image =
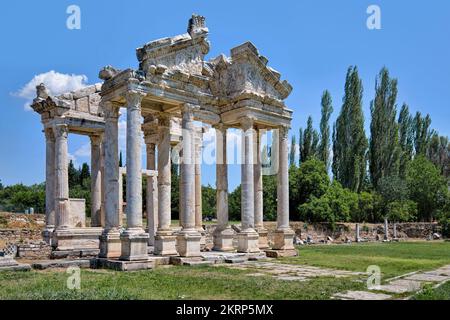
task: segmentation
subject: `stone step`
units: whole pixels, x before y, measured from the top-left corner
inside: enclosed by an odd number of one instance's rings
[[[35,269],[39,270],[43,270],[51,268],[67,268],[73,266],[75,266],[81,268],[90,268],[90,260],[85,259],[82,259],[78,260],[51,260],[39,261],[32,263],[32,268]]]

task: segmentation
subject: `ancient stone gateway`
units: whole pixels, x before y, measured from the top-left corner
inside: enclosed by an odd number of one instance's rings
[[[261,55],[252,43],[247,42],[232,49],[230,58],[222,55],[206,61],[205,56],[209,51],[208,32],[204,17],[193,15],[189,22],[187,33],[150,42],[137,49],[138,69],[117,70],[109,65],[101,70],[99,76],[104,82],[100,89],[82,89],[86,96],[76,93],[51,98],[41,86],[32,108],[41,114],[47,139],[47,232],[55,241],[55,250],[65,250],[85,242],[86,235],[94,232],[99,239],[99,258],[139,261],[148,259],[148,244],[154,246],[153,255],[161,256],[201,257],[202,226],[201,213],[200,157],[202,132],[195,122],[211,126],[216,130],[217,227],[214,232],[214,250],[247,253],[258,253],[265,249],[271,256],[294,255],[293,234],[289,224],[288,155],[288,133],[293,113],[283,103],[293,89],[288,82],[280,80],[280,73],[267,66],[268,59]],[[66,223],[70,215],[67,180],[67,135],[68,131],[90,135],[92,139],[93,197],[93,225],[102,229],[77,228]],[[278,166],[277,227],[272,248],[268,248],[267,233],[263,224],[262,172],[260,154],[260,137],[265,130],[274,130],[276,152],[271,152]],[[243,130],[241,177],[242,189],[241,205],[242,223],[241,230],[236,236],[228,221],[228,185],[226,155],[227,145],[226,132],[230,127]],[[127,124],[126,173],[127,177],[126,208],[126,228],[121,230],[121,209],[120,182],[123,172],[118,163],[118,120],[120,108],[126,108]],[[180,231],[175,232],[171,227],[171,148],[176,144],[181,144],[180,163]],[[140,140],[142,131],[145,137],[148,176],[147,204],[148,228],[144,229],[143,221],[141,184],[143,175]],[[233,238],[237,238],[237,247],[233,246]]]

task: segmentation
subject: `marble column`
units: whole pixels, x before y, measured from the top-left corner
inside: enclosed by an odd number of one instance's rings
[[[102,229],[103,228],[105,228],[105,178],[104,180],[105,172],[105,142],[103,138],[102,141],[103,139],[101,146],[101,178],[102,176],[101,183],[101,214],[100,219]]]
[[[254,168],[254,211],[254,222],[255,228],[259,236],[258,244],[260,249],[265,249],[269,248],[268,241],[268,230],[264,228],[263,219],[263,182],[261,156],[261,131],[256,129],[254,133],[255,149],[256,153],[254,157],[255,161]]]
[[[360,233],[360,227],[359,223],[356,223],[356,231],[355,242],[361,242]]]
[[[243,131],[242,144],[241,184],[241,222],[242,228],[238,235],[238,252],[252,253],[253,252],[259,252],[258,239],[259,237],[254,228],[254,193],[254,165],[255,161],[254,156],[254,119],[245,116],[241,121],[241,127]]]
[[[67,125],[63,124],[59,124],[54,127],[55,133],[55,161],[56,169],[55,173],[56,189],[55,211],[57,224],[56,229],[69,229],[69,195],[68,172],[68,136],[69,130]]]
[[[148,252],[147,248],[149,235],[143,230],[142,193],[142,171],[141,148],[142,131],[141,130],[141,102],[145,94],[134,91],[130,91],[126,93],[127,109],[127,128],[126,159],[127,173],[126,196],[127,206],[126,210],[127,220],[127,228],[121,235],[121,243],[122,249],[120,259],[130,261],[148,259]]]
[[[119,190],[118,209],[119,215],[119,226],[121,227],[125,224],[123,223],[124,217],[123,210],[124,206],[123,195],[123,183],[124,175],[126,175],[126,171],[124,167],[119,167],[119,174],[118,178]]]
[[[228,180],[227,147],[227,127],[220,123],[219,125],[215,126],[216,134],[216,202],[217,222],[217,226],[213,234],[213,239],[214,245],[213,250],[218,251],[234,251],[233,242],[234,232],[229,223],[228,192]]]
[[[104,175],[103,177],[105,189],[104,200],[104,207],[105,221],[104,230],[100,238],[100,252],[99,257],[104,258],[118,258],[121,253],[121,247],[119,225],[119,170],[118,147],[118,129],[119,107],[111,102],[105,102],[101,102],[105,116],[104,152]]]
[[[182,217],[182,229],[177,236],[178,252],[181,257],[193,257],[200,256],[200,245],[201,235],[196,228],[195,209],[196,200],[195,195],[196,191],[195,184],[195,133],[194,116],[193,112],[194,106],[186,104],[182,107],[182,155],[180,167],[180,176],[181,181],[180,188],[180,213]]]
[[[202,250],[206,244],[206,240],[205,231],[203,227],[202,197],[201,169],[202,157],[202,150],[203,132],[203,128],[201,127],[199,128],[195,128],[194,151],[195,180],[195,225],[197,230],[201,235],[201,239],[200,243]]]
[[[147,219],[148,227],[149,239],[148,246],[154,246],[156,232],[158,224],[158,207],[157,180],[157,176],[153,175],[148,175],[147,178],[146,203],[147,211]],[[150,142],[146,144],[147,160],[147,169],[154,171],[156,170],[156,152],[155,154],[156,147],[154,143]]]
[[[157,162],[158,162],[158,226],[155,238],[154,254],[163,256],[172,255],[177,255],[176,246],[176,239],[171,228],[171,167],[170,144],[170,116],[167,114],[160,114],[158,121],[158,126],[159,130]]]
[[[277,180],[277,229],[274,234],[274,242],[273,249],[278,250],[287,250],[292,251],[292,254],[296,254],[293,244],[294,233],[289,224],[289,193],[288,158],[288,134],[289,128],[284,126],[279,128],[279,144],[278,148],[279,152],[279,162]]]
[[[102,142],[102,135],[90,135],[91,145],[91,227],[101,227],[101,222],[102,190],[102,183],[101,162],[102,152],[101,148]]]
[[[45,216],[46,226],[42,234],[45,242],[51,244],[52,233],[53,233],[56,224],[55,217],[55,137],[53,129],[49,128],[44,129],[46,140],[46,188],[45,209],[46,207]]]
[[[388,224],[388,220],[386,217],[384,220],[384,241],[388,241],[389,239],[389,233]]]

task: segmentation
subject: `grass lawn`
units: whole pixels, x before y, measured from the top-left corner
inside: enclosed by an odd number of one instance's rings
[[[450,300],[450,281],[449,281],[435,289],[434,289],[430,286],[425,287],[423,291],[417,294],[412,298],[415,300]]]
[[[81,270],[81,291],[75,291],[69,290],[65,287],[68,276],[63,270],[58,270],[22,272],[0,272],[0,299],[42,299],[46,300],[63,299],[227,299],[327,299],[334,293],[351,289],[360,289],[364,284],[347,279],[319,278],[305,282],[275,280],[270,277],[246,277],[247,271],[230,269],[226,267],[171,267],[169,268],[159,268],[152,271],[143,271],[126,273],[103,270]]]
[[[375,243],[331,245],[309,246],[302,246],[298,248],[299,256],[294,258],[286,258],[282,260],[283,262],[309,265],[355,271],[365,272],[370,265],[376,265],[380,267],[382,274],[384,280],[396,276],[419,270],[431,270],[450,263],[450,242],[395,242],[391,243]]]
[[[73,291],[66,288],[66,282],[69,276],[63,269],[25,272],[0,272],[0,299],[166,299],[328,299],[335,293],[350,290],[365,290],[365,284],[361,277],[338,278],[328,277],[321,277],[302,282],[278,280],[268,275],[259,277],[248,276],[248,273],[255,273],[253,269],[245,270],[231,269],[223,266],[215,267],[208,266],[192,267],[171,266],[158,268],[150,271],[128,272],[118,272],[107,270],[96,270],[82,269],[81,274],[81,290]],[[450,263],[450,242],[412,242],[410,243],[377,243],[342,245],[305,246],[299,247],[299,257],[281,259],[283,263],[304,264],[332,268],[365,272],[368,265],[379,265],[385,279],[414,271],[433,269]],[[422,293],[417,295],[415,299],[450,299],[450,282],[437,289],[427,289]]]

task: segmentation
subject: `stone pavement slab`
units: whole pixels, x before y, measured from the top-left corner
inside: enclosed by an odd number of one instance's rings
[[[338,299],[345,300],[386,300],[391,298],[393,296],[389,295],[380,293],[369,292],[365,291],[346,291],[348,292],[335,294],[333,297]]]

